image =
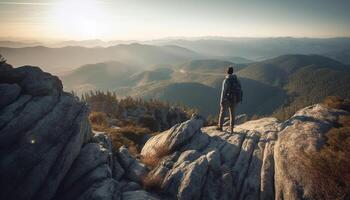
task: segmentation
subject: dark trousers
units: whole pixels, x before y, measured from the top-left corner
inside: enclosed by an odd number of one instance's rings
[[[221,106],[219,116],[218,125],[221,129],[223,126],[224,120],[227,110],[229,110],[230,122],[230,129],[232,133],[233,131],[234,123],[235,119],[235,115],[234,113],[236,104],[225,101],[226,102],[222,102],[220,106]]]

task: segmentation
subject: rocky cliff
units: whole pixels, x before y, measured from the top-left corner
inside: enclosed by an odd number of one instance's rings
[[[140,185],[124,177],[124,170],[121,166],[127,162],[119,163],[116,154],[123,156],[123,149],[120,153],[114,152],[110,140],[106,135],[98,133],[92,133],[87,117],[88,113],[88,107],[69,94],[62,91],[62,83],[58,78],[42,71],[37,67],[27,66],[16,68],[3,64],[0,68],[0,150],[0,199],[16,200],[25,199],[57,199],[119,199],[123,196],[127,199],[135,194],[127,191],[140,189]],[[124,161],[134,161],[127,155]],[[139,196],[144,193],[135,193]],[[124,165],[125,169],[129,166]]]
[[[197,116],[149,139],[142,150],[141,157],[158,157],[160,149],[166,147],[167,151],[152,168],[147,167],[137,159],[131,156],[126,148],[113,149],[110,139],[104,133],[92,132],[87,118],[88,107],[73,96],[62,91],[62,84],[58,78],[42,71],[36,67],[27,66],[16,68],[6,65],[1,65],[0,71],[0,199],[36,199],[52,199],[56,200],[77,199],[230,199],[308,199],[310,184],[298,160],[303,151],[316,151],[324,142],[324,135],[335,123],[340,116],[350,114],[345,111],[327,108],[321,105],[315,105],[302,109],[286,122],[280,122],[273,118],[265,118],[247,122],[236,127],[234,135],[224,131],[218,131],[211,127],[203,127],[203,120]],[[158,190],[146,191],[141,187],[145,177],[154,177]]]

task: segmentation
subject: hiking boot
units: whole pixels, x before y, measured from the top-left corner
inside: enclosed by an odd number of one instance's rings
[[[217,126],[215,129],[216,130],[222,131],[223,130],[222,127]]]

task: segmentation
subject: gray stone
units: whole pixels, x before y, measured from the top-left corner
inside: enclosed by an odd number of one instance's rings
[[[121,191],[122,189],[122,192],[133,191],[139,190],[142,189],[140,185],[141,184],[139,184],[135,182],[128,182],[122,187]]]
[[[108,153],[106,149],[99,144],[95,143],[87,143],[81,150],[77,158],[74,162],[69,171],[66,178],[61,187],[62,192],[63,191],[67,190],[72,187],[73,187],[74,182],[75,183],[79,185],[78,181],[83,178],[90,172],[94,170],[99,167],[99,166],[107,163],[108,155]],[[106,174],[111,173],[109,169],[107,167],[108,173],[106,172]],[[106,170],[106,167],[102,169]],[[106,175],[106,177],[110,177],[108,176]]]
[[[22,67],[14,68],[4,71],[0,74],[0,78],[1,82],[10,83],[17,83],[22,88],[24,93],[29,95],[36,96],[56,95],[62,91],[63,87],[61,82],[57,77],[50,74],[42,71],[40,68],[32,66],[24,66]]]
[[[216,171],[220,171],[221,169],[221,159],[220,152],[216,149],[213,150],[206,154],[206,158],[208,162],[209,166],[212,169],[210,170]]]
[[[15,117],[16,117],[18,113],[20,113],[22,108],[31,98],[31,96],[29,95],[21,95],[16,101],[2,109],[0,113],[0,129],[2,128],[8,123]]]
[[[141,152],[141,155],[145,156],[146,155],[151,156],[156,154],[156,149],[160,147],[161,146],[166,146],[169,150],[171,152],[182,145],[190,141],[190,140],[195,133],[200,130],[200,129],[203,125],[203,120],[194,118],[192,118],[192,119],[180,124],[175,125],[175,126],[168,130],[149,139],[144,146]]]
[[[4,83],[6,84],[0,84],[0,92],[1,96],[0,101],[0,109],[9,104],[15,101],[18,97],[20,95],[21,89],[17,84],[8,84]]]
[[[139,191],[132,191],[124,192],[122,195],[122,199],[125,200],[159,200],[161,199],[147,192],[142,190],[137,190]]]
[[[80,196],[77,200],[114,200],[121,199],[121,195],[119,191],[118,190],[118,185],[116,181],[112,179],[105,179],[105,180],[101,182],[97,182],[94,184]]]
[[[130,155],[126,147],[125,146],[121,146],[119,150],[118,155],[119,160],[123,168],[127,170],[125,171],[127,178],[128,178],[133,181],[137,182],[141,182],[141,178],[145,175],[146,175],[147,171],[146,167],[137,160]]]
[[[199,158],[194,162],[188,165],[179,188],[178,195],[177,193],[177,198],[180,200],[192,200],[199,199],[201,195],[202,190],[201,189],[204,184],[208,167],[208,162],[205,156],[203,156]]]

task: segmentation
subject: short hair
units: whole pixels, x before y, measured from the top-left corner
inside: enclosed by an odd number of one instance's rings
[[[232,66],[231,66],[227,68],[227,74],[232,74],[234,70]]]

